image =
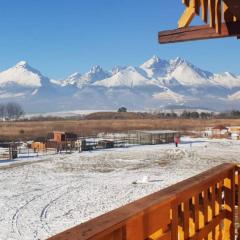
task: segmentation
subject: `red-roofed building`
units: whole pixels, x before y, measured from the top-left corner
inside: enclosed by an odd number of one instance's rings
[[[212,128],[212,137],[215,138],[227,138],[229,135],[228,128],[226,126],[220,125],[218,125]]]

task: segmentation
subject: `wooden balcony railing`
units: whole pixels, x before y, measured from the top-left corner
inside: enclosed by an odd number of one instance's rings
[[[183,240],[187,239],[192,240],[199,239],[210,240],[229,240],[240,239],[238,235],[239,206],[240,192],[240,170],[235,164],[223,164],[194,177],[158,192],[94,219],[64,232],[49,239],[52,240],[171,240]]]

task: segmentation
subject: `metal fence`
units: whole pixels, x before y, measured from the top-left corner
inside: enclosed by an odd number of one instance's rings
[[[35,156],[52,155],[57,153],[57,149],[53,148],[37,149],[27,148],[28,147],[24,148],[18,148],[18,156],[24,156],[28,157]]]

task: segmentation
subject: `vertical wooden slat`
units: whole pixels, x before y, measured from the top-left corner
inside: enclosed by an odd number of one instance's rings
[[[216,22],[215,20],[216,28],[216,32],[220,34],[221,33],[222,21],[222,7],[221,0],[216,0],[215,4],[215,8]]]
[[[126,228],[124,227],[120,229],[115,231],[113,234],[113,240],[126,240]]]
[[[207,225],[208,221],[208,191],[206,188],[204,191],[203,207],[204,211],[203,209],[204,217],[204,225]]]
[[[231,219],[232,217],[231,221],[232,221],[230,232],[230,236],[232,240],[233,239],[235,238],[235,192],[236,194],[235,185],[235,170],[236,169],[232,170],[231,175],[231,212],[232,214]]]
[[[238,176],[238,181],[237,188],[238,196],[237,194],[238,202],[238,222],[240,222],[240,170],[239,167],[237,172]],[[239,240],[240,238],[240,232],[239,233]],[[240,226],[239,229],[240,230]]]
[[[216,191],[216,185],[214,184],[212,188],[212,200],[211,198],[212,202],[211,206],[212,208],[212,219],[214,219],[216,215],[216,194],[215,189]],[[216,228],[214,227],[212,232],[213,240],[215,240],[216,236]]]
[[[194,210],[195,217],[194,215],[195,223],[195,232],[198,232],[200,228],[199,217],[199,194],[196,194],[194,199],[195,203],[194,209],[195,211]]]
[[[143,221],[142,216],[138,216],[138,217],[133,218],[127,222],[126,227],[126,238],[129,240],[133,240],[137,239],[142,240],[144,239],[144,232],[145,228],[143,228]]]
[[[202,20],[207,23],[208,21],[208,0],[201,0],[202,12]]]
[[[178,240],[178,221],[179,217],[178,210],[178,205],[175,203],[172,208],[172,223],[171,228],[172,240]]]
[[[216,28],[215,27],[216,24],[215,23],[216,18],[215,9],[215,3],[216,5],[215,1],[217,0],[209,0],[209,4],[210,16],[210,27]]]
[[[190,233],[189,224],[190,215],[189,208],[189,200],[186,200],[184,203],[184,227],[183,225],[184,233],[184,239],[188,239],[189,237],[189,231]]]
[[[195,6],[195,12],[198,16],[200,13],[200,0],[194,0],[195,4],[194,2]]]
[[[221,214],[222,210],[222,192],[223,182],[221,181],[219,182],[218,191],[218,199],[219,211],[219,215]],[[219,224],[219,240],[222,240],[222,230],[221,221]]]
[[[178,230],[178,240],[184,240],[184,202],[182,202],[179,206],[178,211],[179,215]]]

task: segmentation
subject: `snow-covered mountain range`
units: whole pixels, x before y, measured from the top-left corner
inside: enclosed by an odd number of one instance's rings
[[[160,108],[170,105],[185,105],[193,107],[202,107],[217,110],[223,110],[235,108],[239,108],[240,104],[240,77],[228,72],[217,74],[203,70],[195,66],[184,59],[178,58],[167,61],[155,56],[136,68],[132,66],[122,67],[116,67],[110,71],[105,71],[99,66],[94,66],[89,72],[82,74],[77,72],[62,80],[54,80],[42,75],[39,71],[33,68],[25,61],[21,61],[11,68],[0,73],[0,102],[11,101],[16,101],[22,103],[26,111],[37,112],[61,111],[72,109],[116,109],[120,106],[125,106],[130,109],[137,110]]]

